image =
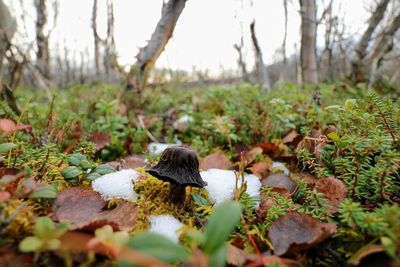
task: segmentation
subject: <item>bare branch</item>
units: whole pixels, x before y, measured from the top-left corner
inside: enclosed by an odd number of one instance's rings
[[[137,59],[137,66],[139,70],[139,81],[144,82],[148,71],[154,64],[163,51],[165,47],[172,35],[179,17],[183,10],[185,6],[186,0],[169,0],[166,4],[164,3],[162,10],[162,14],[160,19],[147,45],[139,50],[139,52],[136,57]]]
[[[258,73],[259,81],[262,85],[263,89],[267,91],[269,89],[270,85],[267,69],[264,63],[261,49],[260,49],[257,38],[255,32],[255,21],[253,21],[250,25],[251,39],[252,37],[253,46],[255,51],[256,61],[256,69]]]

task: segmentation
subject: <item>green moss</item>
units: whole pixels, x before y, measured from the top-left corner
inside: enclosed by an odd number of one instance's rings
[[[182,205],[178,205],[174,204],[169,201],[169,183],[160,180],[147,174],[144,178],[135,183],[135,190],[138,194],[137,204],[139,205],[139,211],[134,230],[131,232],[136,233],[149,228],[149,216],[154,215],[170,214],[182,222],[182,223],[191,228],[196,228],[199,226],[196,220],[195,211],[195,204],[191,198],[190,193],[194,192],[201,195],[203,197],[208,200],[208,197],[205,190],[191,187],[186,187],[186,199]]]

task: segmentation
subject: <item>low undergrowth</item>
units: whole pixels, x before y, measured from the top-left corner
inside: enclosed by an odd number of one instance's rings
[[[400,262],[400,130],[400,110],[398,100],[381,97],[375,92],[343,84],[319,84],[317,98],[315,88],[300,88],[292,84],[282,84],[266,96],[257,88],[245,84],[234,87],[219,87],[191,89],[156,88],[145,90],[142,96],[108,84],[94,83],[89,85],[81,85],[57,92],[52,99],[47,99],[43,93],[22,88],[17,90],[17,101],[22,113],[17,115],[4,101],[0,101],[0,226],[0,244],[5,256],[0,256],[0,263],[9,256],[21,261],[43,266],[107,266],[113,264],[129,267],[131,263],[150,266],[162,263],[176,264],[190,262],[195,266],[204,266],[201,262],[207,262],[212,266],[225,266],[227,254],[229,264],[241,266],[248,262],[252,266],[339,266],[358,265],[377,255],[390,262]],[[166,143],[181,143],[192,147],[202,159],[217,150],[225,154],[239,174],[237,179],[246,172],[255,172],[255,164],[267,164],[268,159],[285,161],[291,170],[291,178],[296,184],[296,192],[283,192],[268,186],[262,188],[261,199],[253,198],[245,193],[245,185],[236,189],[233,202],[226,202],[214,207],[205,190],[188,188],[184,205],[177,206],[168,202],[168,185],[144,173],[144,168],[136,169],[144,175],[134,186],[138,196],[136,200],[138,211],[135,224],[129,234],[125,231],[116,232],[104,226],[88,233],[67,231],[64,225],[53,223],[53,203],[61,191],[73,187],[90,189],[91,181],[114,170],[114,166],[130,155],[143,155],[151,165],[159,159],[146,150],[148,143],[156,141]],[[282,254],[274,238],[277,225],[283,225],[300,217],[315,229],[324,229],[314,240],[296,247],[292,243]],[[149,226],[149,215],[171,214],[185,224],[181,237],[181,245],[145,231]],[[244,161],[244,154],[257,147],[262,151],[251,160]],[[240,252],[240,257],[224,244],[226,239]],[[112,200],[108,202],[108,209],[117,206],[120,202]],[[71,248],[76,239],[87,246]],[[302,222],[296,221],[296,226],[303,227]],[[152,256],[149,260],[140,253]],[[85,255],[78,258],[77,251]]]

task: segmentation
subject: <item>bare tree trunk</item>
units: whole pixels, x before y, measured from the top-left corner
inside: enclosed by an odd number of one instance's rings
[[[106,74],[108,80],[110,77],[110,72],[115,64],[116,58],[116,49],[115,45],[114,28],[114,17],[113,0],[107,0],[107,36],[105,42],[105,56],[104,65]]]
[[[93,2],[92,15],[92,27],[94,40],[95,66],[96,71],[96,75],[99,76],[100,74],[100,38],[97,31],[97,0],[94,0]]]
[[[370,53],[366,57],[364,61],[366,65],[371,66],[370,69],[368,83],[368,88],[371,88],[372,84],[373,84],[376,77],[377,71],[380,66],[383,59],[386,54],[390,52],[393,48],[393,37],[396,32],[400,29],[400,12],[393,20],[389,26],[383,33],[379,39]]]
[[[400,28],[400,11],[399,14],[394,18],[389,26],[383,32],[376,43],[371,51],[365,58],[366,63],[367,62],[368,66],[372,61],[377,60],[378,65],[379,67],[380,63],[385,55],[393,49],[393,37],[395,34]]]
[[[16,24],[15,20],[11,15],[7,7],[3,2],[4,1],[0,0],[0,54],[0,78],[1,76],[4,56],[6,51],[9,49],[9,45],[12,38],[16,30]]]
[[[235,49],[238,53],[238,65],[241,71],[242,77],[245,82],[251,82],[249,74],[247,70],[246,63],[244,62],[242,50],[244,45],[243,37],[242,35],[240,44],[235,44],[234,47]]]
[[[388,5],[391,0],[381,0],[376,7],[369,20],[368,26],[366,30],[363,34],[355,49],[356,53],[356,57],[352,62],[352,79],[356,82],[365,81],[365,75],[367,66],[364,64],[363,60],[367,54],[367,50],[368,46],[373,34],[377,27],[379,23],[383,18]]]
[[[313,84],[318,83],[318,69],[317,65],[316,44],[317,29],[316,12],[316,4],[315,0],[300,0],[301,16],[301,49],[300,56],[302,76],[302,81],[305,83],[311,83]]]
[[[286,66],[287,62],[286,47],[287,34],[288,26],[288,13],[287,0],[283,0],[284,12],[285,21],[284,28],[284,36],[282,44],[282,53],[283,61]]]
[[[37,14],[36,27],[36,32],[37,50],[36,54],[37,60],[37,66],[39,70],[47,79],[50,78],[49,55],[49,49],[48,36],[45,35],[44,31],[47,23],[47,19],[46,0],[35,0],[35,6]]]
[[[144,88],[146,82],[148,70],[153,67],[156,61],[163,51],[169,40],[171,38],[177,22],[185,6],[186,0],[170,0],[165,4],[163,5],[161,17],[148,43],[145,47],[141,48],[136,56],[137,60],[138,75],[137,79],[138,89],[141,90]]]
[[[324,12],[324,16],[325,17],[321,18],[325,20],[325,46],[321,59],[321,63],[324,63],[327,67],[324,77],[324,80],[328,80],[329,81],[333,80],[333,67],[332,63],[333,53],[333,42],[332,29],[335,27],[337,19],[332,17],[332,10],[333,0],[330,0],[328,6]]]
[[[258,74],[258,79],[263,89],[267,92],[270,87],[270,84],[267,69],[264,63],[261,49],[260,49],[257,38],[255,32],[255,21],[253,21],[250,25],[250,29],[253,46],[255,51],[256,63],[256,70]]]

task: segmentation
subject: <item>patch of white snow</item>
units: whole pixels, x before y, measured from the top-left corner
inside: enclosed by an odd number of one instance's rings
[[[173,147],[178,145],[179,144],[165,143],[157,143],[151,142],[153,143],[149,143],[147,149],[150,154],[155,155],[160,154],[166,149],[170,147]]]
[[[193,117],[188,115],[184,115],[178,119],[173,123],[173,127],[177,129],[180,124],[188,124],[188,123],[193,121]]]
[[[277,170],[277,169],[281,171],[286,175],[289,175],[290,171],[289,170],[284,164],[280,162],[276,162],[274,161],[271,167],[272,171]]]
[[[126,169],[101,176],[92,182],[92,186],[93,190],[101,194],[103,199],[108,200],[116,198],[120,198],[128,200],[134,200],[137,195],[133,188],[133,183],[137,181],[140,174],[136,171],[132,169]]]
[[[167,238],[176,243],[178,243],[180,234],[178,231],[184,225],[179,220],[174,217],[170,215],[153,215],[151,216],[150,217],[150,231],[161,235]]]
[[[210,200],[216,204],[217,204],[227,199],[231,199],[233,196],[235,188],[235,183],[236,177],[234,171],[230,170],[214,169],[208,169],[210,170],[200,172],[202,179],[208,183],[205,188],[208,192]],[[259,197],[260,193],[261,183],[258,177],[254,175],[245,175],[245,181],[247,184],[247,188],[246,192],[251,196],[255,196]],[[239,188],[241,184],[241,178],[239,178],[238,184]]]

